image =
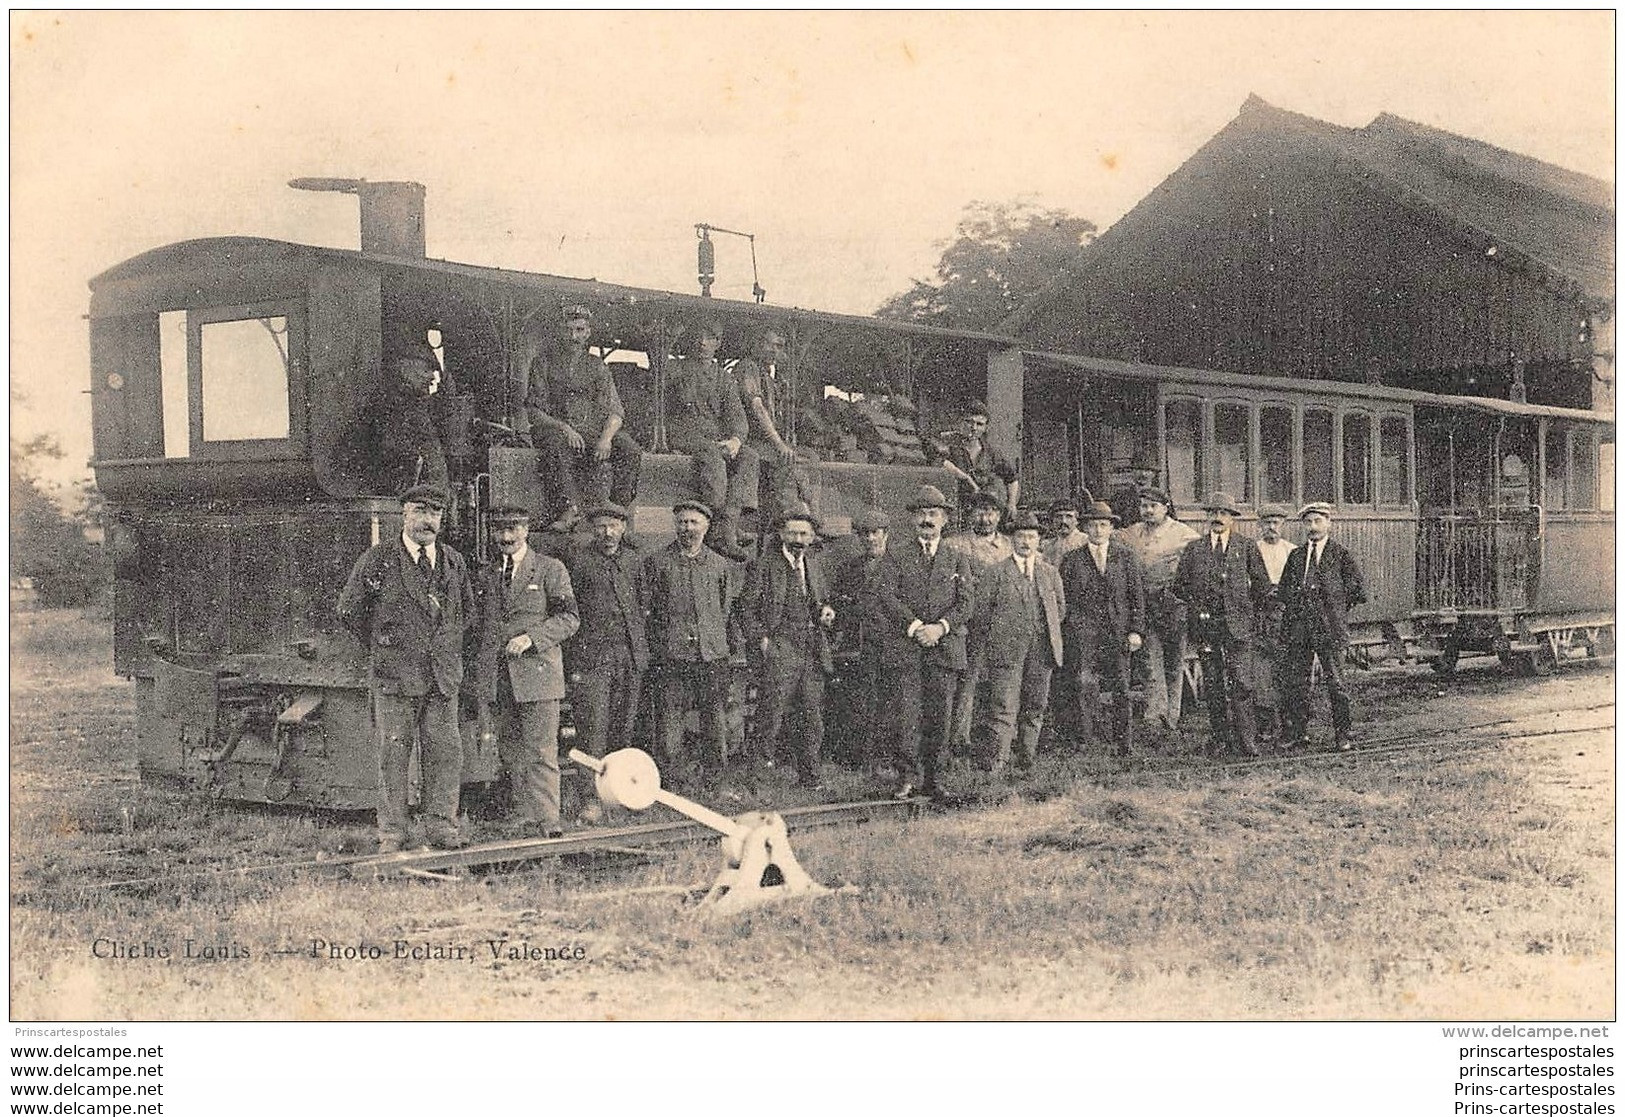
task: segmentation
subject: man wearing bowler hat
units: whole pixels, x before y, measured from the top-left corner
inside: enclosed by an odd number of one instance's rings
[[[1304,544],[1288,556],[1282,576],[1284,651],[1283,673],[1290,689],[1286,704],[1288,721],[1287,746],[1308,745],[1306,726],[1312,665],[1318,658],[1330,697],[1336,745],[1343,752],[1352,748],[1352,711],[1345,683],[1343,659],[1348,637],[1347,612],[1367,599],[1358,563],[1348,550],[1329,537],[1333,511],[1331,505],[1318,502],[1305,505],[1299,513],[1307,536]]]
[[[414,745],[421,747],[422,807],[428,844],[452,850],[463,845],[457,826],[463,750],[458,729],[458,695],[463,677],[463,637],[475,614],[475,602],[465,561],[457,551],[439,541],[442,518],[450,499],[444,488],[419,484],[402,493],[402,535],[373,546],[358,559],[339,597],[337,618],[368,650],[374,726],[379,752],[378,850],[385,853],[399,851],[408,837],[408,769]]]
[[[1145,625],[1145,602],[1142,565],[1131,548],[1111,537],[1120,519],[1107,502],[1092,502],[1082,515],[1088,543],[1064,558],[1060,574],[1068,609],[1062,626],[1066,638],[1065,667],[1077,681],[1079,731],[1085,745],[1093,739],[1102,696],[1112,705],[1108,747],[1113,754],[1128,755],[1132,750],[1132,711],[1130,705],[1130,656],[1141,647]]]
[[[975,602],[975,577],[970,558],[943,545],[942,530],[948,519],[948,502],[938,488],[924,484],[908,505],[916,529],[912,539],[888,550],[877,595],[878,604],[893,632],[905,642],[897,666],[905,731],[902,738],[905,745],[894,758],[899,775],[894,793],[897,798],[911,798],[917,788],[930,796],[940,795],[954,695],[966,668],[965,634]]]
[[[727,760],[726,706],[730,677],[729,618],[738,595],[741,568],[704,544],[712,519],[712,509],[701,501],[683,500],[673,506],[675,541],[646,558],[642,571],[649,649],[658,684],[658,721],[665,762],[697,784],[707,771],[719,772]],[[702,756],[690,757],[685,743],[685,712],[690,706],[699,713]]]
[[[573,589],[566,567],[557,559],[534,552],[527,544],[531,513],[523,507],[507,506],[492,509],[487,518],[499,555],[479,577],[480,631],[477,671],[480,698],[492,711],[501,763],[510,783],[511,811],[505,828],[512,837],[557,836],[561,831],[558,743],[560,706],[566,690],[561,644],[575,634],[580,624]]]
[[[827,633],[837,619],[822,558],[808,549],[817,537],[818,523],[807,506],[798,504],[781,511],[776,524],[778,544],[751,562],[739,603],[756,671],[758,694],[753,731],[753,751],[768,760],[783,756],[781,737],[794,736],[794,744],[787,750],[794,759],[798,780],[804,787],[817,789],[824,731],[823,706],[825,677],[834,669]]]
[[[980,769],[998,772],[1013,759],[1015,770],[1024,772],[1033,766],[1048,704],[1051,675],[1063,658],[1062,622],[1067,607],[1060,575],[1040,554],[1040,523],[1031,512],[1018,514],[1011,525],[1013,555],[980,574],[972,630],[981,634],[983,664],[972,737],[972,758]]]
[[[1230,494],[1216,491],[1205,500],[1207,523],[1205,533],[1185,546],[1173,580],[1174,593],[1187,609],[1189,638],[1197,644],[1209,714],[1212,748],[1216,753],[1229,749],[1245,754],[1258,754],[1254,714],[1255,636],[1255,609],[1268,595],[1270,584],[1264,561],[1252,539],[1231,530],[1240,507]]]
[[[565,662],[570,683],[577,747],[596,757],[632,744],[643,681],[649,662],[641,572],[642,555],[626,537],[628,511],[621,505],[607,501],[588,509],[586,516],[591,533],[589,542],[572,548],[566,559],[582,624],[577,635],[565,645]],[[598,812],[594,802],[588,801],[580,808],[590,822]]]
[[[1144,644],[1136,662],[1136,676],[1142,679],[1145,692],[1144,718],[1149,723],[1159,722],[1170,731],[1178,729],[1183,697],[1186,620],[1184,607],[1173,591],[1173,581],[1182,551],[1199,534],[1174,516],[1174,506],[1167,492],[1153,488],[1141,489],[1138,502],[1139,521],[1117,533],[1135,551],[1143,566],[1147,601],[1147,617]]]

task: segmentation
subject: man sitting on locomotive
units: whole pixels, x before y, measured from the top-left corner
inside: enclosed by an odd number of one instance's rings
[[[551,531],[570,531],[581,518],[583,476],[591,479],[606,462],[611,472],[609,501],[629,508],[637,497],[642,449],[623,429],[625,411],[611,375],[603,360],[587,351],[592,331],[592,314],[585,306],[573,305],[563,311],[567,336],[562,345],[548,346],[534,358],[528,370],[524,424],[534,439],[543,486],[556,488],[551,510]]]
[[[780,433],[790,410],[800,405],[778,376],[777,365],[784,355],[785,337],[778,330],[769,328],[757,336],[751,355],[736,362],[732,368],[748,418],[750,446],[757,455],[766,487],[763,517],[769,523],[776,521],[780,511],[794,503],[809,505],[809,492],[796,468],[796,451]]]
[[[721,326],[707,320],[697,328],[697,355],[678,358],[668,365],[666,428],[669,449],[691,456],[698,499],[708,510],[709,532],[706,545],[728,559],[743,561],[749,557],[738,545],[739,515],[758,508],[759,457],[745,442],[750,430],[737,384],[716,358],[722,339]]]
[[[367,420],[371,430],[370,442],[378,474],[376,481],[380,491],[394,493],[422,483],[446,489],[450,483],[441,432],[445,429],[444,397],[438,390],[443,375],[437,353],[424,340],[412,339],[395,344],[384,357],[385,381]]]

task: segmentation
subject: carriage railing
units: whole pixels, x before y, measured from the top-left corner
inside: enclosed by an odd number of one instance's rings
[[[1482,610],[1527,608],[1532,597],[1537,542],[1535,513],[1522,510],[1503,510],[1500,515],[1458,514],[1424,515],[1419,524],[1417,560],[1417,604],[1424,610]]]

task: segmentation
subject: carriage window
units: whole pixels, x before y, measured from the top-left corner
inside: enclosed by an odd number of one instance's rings
[[[159,313],[160,361],[164,456],[169,458],[186,457],[189,453],[188,369],[187,350],[187,316],[185,310]]]
[[[1571,466],[1570,507],[1575,510],[1596,508],[1596,467],[1593,436],[1590,431],[1578,430],[1573,433],[1571,445]]]
[[[1277,407],[1264,407],[1260,412],[1261,452],[1261,501],[1268,503],[1292,504],[1295,496],[1295,476],[1293,450],[1293,414],[1291,408]]]
[[[1334,502],[1333,479],[1333,426],[1331,412],[1318,409],[1305,409],[1303,421],[1303,497],[1306,502]]]
[[[1168,402],[1165,409],[1165,444],[1170,494],[1177,503],[1187,503],[1196,500],[1202,493],[1203,454],[1202,450],[1200,406],[1195,400],[1174,400]]]
[[[1566,484],[1568,474],[1567,451],[1567,430],[1560,427],[1549,427],[1546,433],[1544,449],[1545,468],[1542,502],[1547,511],[1560,511],[1568,508]]]
[[[1361,413],[1347,413],[1343,420],[1343,503],[1372,504],[1371,467],[1371,417]]]
[[[1409,424],[1403,417],[1388,416],[1381,419],[1378,470],[1378,502],[1389,506],[1407,504],[1410,498],[1409,459]]]
[[[202,437],[204,442],[285,439],[290,437],[288,319],[283,316],[202,323],[200,344],[201,376]]]
[[[1218,404],[1214,412],[1214,436],[1216,460],[1215,487],[1231,494],[1244,504],[1252,499],[1251,486],[1250,452],[1251,448],[1250,409],[1246,405]]]

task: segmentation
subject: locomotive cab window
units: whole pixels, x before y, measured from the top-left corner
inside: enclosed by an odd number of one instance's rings
[[[187,356],[190,452],[195,456],[240,457],[277,456],[303,440],[302,386],[296,373],[302,354],[302,319],[292,307],[280,303],[249,306],[190,311],[187,320]]]

